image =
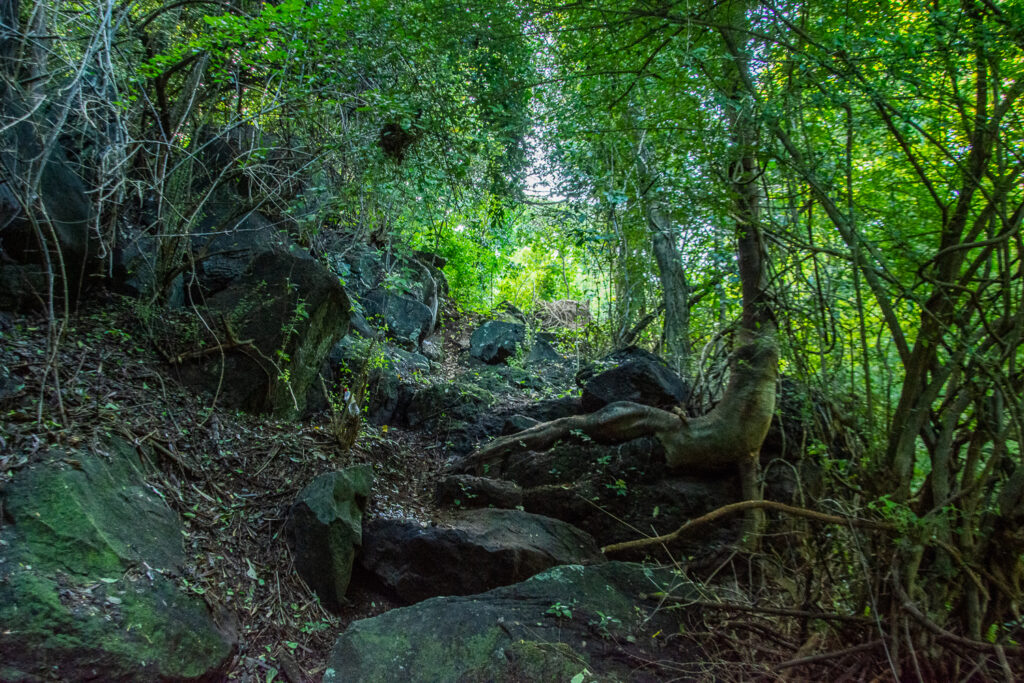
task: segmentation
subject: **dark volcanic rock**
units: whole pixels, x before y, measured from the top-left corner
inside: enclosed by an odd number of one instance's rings
[[[323,679],[325,683],[415,681],[501,682],[586,680],[647,682],[666,681],[666,670],[654,663],[666,659],[666,645],[675,642],[671,654],[674,665],[698,660],[695,649],[686,649],[685,640],[671,640],[671,634],[691,630],[699,618],[697,611],[667,610],[652,594],[670,594],[684,601],[700,599],[697,589],[667,570],[611,561],[598,566],[562,566],[551,569],[524,582],[474,596],[437,598],[355,622],[337,639]]]
[[[523,491],[512,482],[468,475],[448,475],[437,482],[435,498],[439,504],[468,508],[491,507],[513,509],[523,504]]]
[[[409,404],[414,394],[419,390],[430,371],[430,364],[426,357],[414,352],[406,351],[389,343],[373,348],[371,342],[356,335],[347,335],[332,348],[328,359],[329,367],[323,374],[329,384],[336,381],[341,385],[348,387],[354,378],[361,376],[367,362],[374,361],[367,375],[366,404],[366,417],[371,423],[379,425],[393,424],[397,421],[404,421]],[[374,359],[370,358],[371,353],[378,354]]]
[[[409,297],[378,289],[370,292],[362,300],[367,319],[372,323],[385,325],[389,336],[397,341],[416,349],[421,341],[433,331],[434,316],[431,310],[421,302]]]
[[[166,317],[160,324],[173,326],[167,330],[167,354],[184,359],[177,366],[179,378],[186,384],[217,396],[219,406],[292,417],[307,413],[309,397],[315,392],[318,373],[332,346],[347,330],[349,301],[338,279],[303,250],[270,230],[259,230],[253,233],[228,232],[217,236],[211,248],[216,255],[205,259],[189,292],[199,311],[183,310],[177,318]],[[220,348],[224,353],[207,351]]]
[[[293,552],[296,571],[317,594],[327,609],[337,610],[343,603],[350,579],[355,553],[362,540],[362,517],[373,482],[372,468],[368,465],[358,465],[347,469],[322,475],[305,487],[291,506],[285,528],[287,540]]]
[[[526,332],[525,326],[521,324],[501,321],[490,321],[485,323],[473,333],[470,343],[470,355],[488,364],[494,364],[501,363],[512,357],[525,342]]]
[[[731,472],[712,475],[682,476],[668,469],[661,446],[654,438],[642,438],[615,445],[603,445],[572,437],[543,452],[524,451],[510,456],[501,474],[522,488],[524,510],[564,520],[590,533],[600,545],[636,539],[638,528],[647,532],[667,533],[692,518],[739,499],[740,494],[737,477]],[[725,539],[733,537],[737,518],[707,529],[706,534]],[[690,555],[699,552],[707,539],[695,534],[679,545]]]
[[[463,595],[517,582],[555,565],[601,562],[603,558],[590,536],[564,522],[515,510],[482,509],[462,511],[453,516],[449,525],[424,527],[412,520],[376,519],[368,523],[364,530],[364,550],[360,563],[405,600],[416,601],[439,595]]]
[[[93,269],[96,244],[89,230],[93,215],[93,204],[88,187],[68,158],[67,151],[58,144],[47,150],[45,140],[50,124],[40,120],[40,114],[29,112],[26,103],[5,96],[0,104],[10,122],[25,117],[0,133],[0,161],[5,169],[5,181],[0,183],[0,309],[43,309],[48,299],[49,284],[45,266],[47,249],[59,248],[66,280],[62,280],[59,264],[54,262],[55,296],[62,298],[66,287],[73,301],[77,300],[83,277]],[[34,225],[42,225],[48,243],[45,248],[39,242]],[[18,187],[26,179],[38,174],[38,185],[31,188]],[[49,155],[39,168],[40,157],[45,150]]]
[[[606,356],[578,374],[577,381],[582,389],[582,403],[586,412],[593,412],[614,401],[629,401],[665,409],[684,404],[689,395],[689,387],[661,358],[633,346]]]

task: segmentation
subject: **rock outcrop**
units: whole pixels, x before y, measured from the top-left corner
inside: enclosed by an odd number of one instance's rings
[[[505,682],[599,680],[660,681],[679,673],[659,668],[670,648],[673,668],[697,656],[672,640],[683,624],[694,621],[689,614],[664,609],[652,595],[669,594],[682,599],[698,599],[697,590],[668,571],[615,561],[597,566],[559,566],[521,583],[473,596],[436,598],[353,623],[336,641],[323,679],[325,683],[352,681],[371,683],[410,680]]]

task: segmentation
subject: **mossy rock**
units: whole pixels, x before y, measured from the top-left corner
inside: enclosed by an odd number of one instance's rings
[[[587,680],[663,680],[658,669],[646,670],[642,662],[663,661],[670,656],[677,661],[694,661],[694,652],[665,649],[667,634],[676,633],[685,614],[658,609],[658,601],[644,597],[662,590],[686,598],[696,598],[696,590],[671,572],[629,563],[612,562],[596,566],[569,565],[553,568],[526,581],[473,596],[436,598],[353,623],[335,644],[323,682],[359,681],[368,683],[398,680],[422,681],[499,682],[543,680],[569,681],[582,672]]]
[[[498,401],[494,394],[472,382],[459,378],[455,382],[431,384],[418,391],[412,396],[407,412],[407,419],[410,426],[414,427],[423,426],[431,428],[441,425],[450,425],[455,422],[473,422]]]
[[[20,472],[3,493],[3,507],[13,524],[5,526],[0,537],[0,646],[0,680],[60,679],[65,680],[191,680],[215,677],[233,652],[234,640],[220,629],[202,600],[179,589],[169,577],[180,573],[183,557],[181,528],[175,515],[146,483],[138,455],[128,443],[116,439],[94,452],[60,451]]]
[[[211,248],[225,253],[216,259],[207,259],[190,296],[201,305],[161,317],[157,324],[156,340],[165,355],[175,360],[176,375],[183,383],[217,398],[218,406],[290,418],[298,417],[318,408],[308,398],[319,394],[319,372],[333,345],[347,332],[350,301],[338,278],[303,250],[267,228],[252,235],[229,232],[218,235]]]

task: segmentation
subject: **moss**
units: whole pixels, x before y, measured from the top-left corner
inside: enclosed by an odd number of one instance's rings
[[[152,584],[137,591],[132,586],[118,595],[122,601],[118,615],[114,620],[116,627],[106,632],[100,640],[101,647],[109,652],[121,654],[127,659],[139,662],[141,668],[158,671],[163,676],[176,679],[184,679],[198,677],[229,656],[231,647],[214,628],[201,601],[181,592],[167,580],[158,576]]]
[[[12,671],[11,680],[28,680],[33,676],[66,680],[97,679],[112,680],[167,677],[181,680],[205,675],[225,661],[233,645],[216,630],[202,601],[180,592],[174,584],[158,574],[153,580],[142,577],[136,582],[115,579],[142,560],[153,568],[172,567],[181,562],[180,525],[162,500],[144,488],[133,450],[115,441],[100,456],[86,453],[57,453],[52,461],[39,463],[19,473],[3,503],[15,523],[3,529],[2,565],[8,572],[0,577],[0,661]],[[74,468],[62,468],[67,461],[74,461]]]
[[[393,629],[381,621],[365,620],[352,625],[345,635],[342,658],[348,666],[347,671],[359,671],[359,680],[368,683],[381,683],[412,678],[421,681],[458,681],[467,669],[493,671],[496,653],[500,655],[499,645],[505,636],[496,626],[471,633],[461,633],[454,638],[449,630],[440,630],[433,633],[421,633],[413,640],[400,629]],[[324,683],[341,682],[336,671],[333,678],[325,674]]]

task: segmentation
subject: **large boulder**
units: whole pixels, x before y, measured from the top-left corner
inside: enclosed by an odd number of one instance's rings
[[[527,511],[564,520],[591,534],[600,545],[632,540],[637,536],[637,529],[656,534],[672,531],[688,520],[740,499],[739,481],[733,472],[682,476],[666,467],[662,446],[654,438],[642,438],[615,445],[597,444],[583,437],[570,437],[545,452],[524,451],[510,456],[501,475],[522,489],[522,506]],[[673,550],[692,555],[716,550],[708,539],[727,541],[735,537],[741,517],[704,529],[704,535],[691,536],[675,544]]]
[[[45,135],[50,124],[38,115],[30,115],[24,103],[11,100],[6,94],[0,105],[11,119],[26,118],[0,133],[0,159],[11,182],[0,183],[0,310],[43,308],[48,300],[49,280],[45,264],[49,250],[55,277],[55,295],[61,299],[66,286],[72,300],[77,300],[79,289],[83,284],[82,276],[90,272],[97,245],[90,232],[93,216],[93,205],[89,190],[60,145],[53,146],[45,159],[41,159],[45,141],[40,138],[40,131]],[[40,227],[47,244],[40,245],[36,225]],[[37,178],[39,182],[31,187],[21,185],[30,178]],[[61,279],[60,263],[66,278]],[[59,248],[60,259],[53,258]]]
[[[666,610],[657,596],[669,594],[684,601],[700,599],[697,589],[670,571],[616,561],[596,566],[558,566],[519,584],[468,597],[440,597],[352,623],[336,642],[323,679],[325,683],[412,681],[514,682],[525,681],[662,681],[680,670],[660,667],[669,658],[676,664],[697,661],[698,653],[673,635],[693,627],[700,615],[694,611]]]
[[[441,269],[445,260],[426,252],[409,253],[387,250],[379,250],[370,245],[353,244],[338,235],[327,240],[324,246],[324,258],[332,270],[339,275],[364,308],[363,314],[369,322],[368,328],[382,328],[389,338],[413,350],[436,330],[441,301],[448,293],[448,286]]]
[[[539,364],[560,363],[566,360],[554,346],[556,339],[553,334],[541,332],[537,334],[533,344],[527,357],[528,364]]]
[[[504,362],[515,354],[523,347],[526,337],[526,328],[524,324],[501,321],[488,321],[473,332],[470,342],[470,355],[488,364],[495,364]]]
[[[398,342],[415,349],[433,330],[435,315],[425,304],[411,297],[381,289],[375,289],[363,297],[362,302],[367,320],[372,324],[383,324],[391,338]]]
[[[372,466],[358,465],[341,471],[328,473],[318,477],[301,491],[290,508],[285,527],[286,538],[293,554],[296,571],[320,598],[326,608],[337,611],[344,603],[356,552],[362,541],[362,517],[373,483]]]
[[[481,509],[457,512],[447,523],[424,527],[416,521],[404,519],[375,519],[364,528],[364,550],[360,563],[404,599],[412,602],[439,595],[465,595],[516,582],[556,565],[601,562],[603,558],[590,536],[564,522],[515,510]]]
[[[215,679],[227,664],[236,644],[229,625],[220,626],[202,599],[178,587],[170,577],[181,574],[184,561],[181,524],[153,487],[149,486],[137,452],[129,443],[114,439],[93,451],[56,451],[17,473],[0,498],[5,517],[0,534],[0,680],[184,680]]]
[[[595,411],[614,401],[629,401],[660,408],[668,409],[685,403],[689,396],[689,387],[677,374],[670,369],[665,361],[653,354],[637,347],[629,347],[606,356],[577,374],[577,382],[582,390],[583,407],[588,412]]]
[[[406,414],[406,421],[409,426],[429,429],[458,427],[476,423],[497,401],[496,394],[463,376],[451,381],[435,382],[422,387],[411,397]]]
[[[201,248],[202,257],[188,294],[196,307],[180,311],[176,316],[166,315],[154,325],[163,329],[163,351],[177,367],[179,377],[184,383],[216,396],[219,405],[291,418],[309,412],[310,398],[320,391],[318,374],[333,344],[347,332],[349,299],[336,277],[308,254],[256,218],[252,224],[264,226],[251,232],[241,229],[219,234]]]

